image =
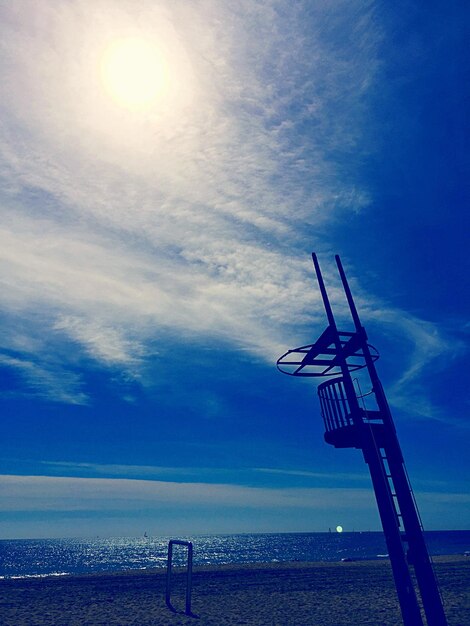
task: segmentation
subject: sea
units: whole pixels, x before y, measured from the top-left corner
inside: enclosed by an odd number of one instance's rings
[[[0,540],[0,578],[6,579],[53,576],[60,576],[163,568],[167,566],[168,545],[170,538],[193,542],[193,565],[246,564],[284,562],[295,562],[388,559],[383,532],[330,532],[321,533],[237,534],[215,535],[201,535],[190,537],[161,537],[143,536],[134,538],[122,537],[113,538]],[[470,531],[431,531],[425,533],[428,550],[431,556],[447,554],[465,554],[470,557]],[[183,565],[187,557],[186,546],[175,545],[173,551],[173,564]]]

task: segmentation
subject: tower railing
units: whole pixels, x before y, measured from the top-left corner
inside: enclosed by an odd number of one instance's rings
[[[323,382],[317,388],[321,409],[321,413],[327,434],[346,427],[350,427],[354,426],[353,414],[347,396],[344,381],[342,377],[337,378]],[[375,423],[383,421],[379,411],[366,409],[364,404],[364,408],[359,407],[356,411],[363,423]],[[355,394],[358,401],[364,397],[360,394]]]
[[[353,425],[353,421],[346,395],[343,378],[339,377],[334,379],[326,381],[318,386],[318,394],[321,407],[321,411],[325,426],[326,432],[331,432],[344,427]]]

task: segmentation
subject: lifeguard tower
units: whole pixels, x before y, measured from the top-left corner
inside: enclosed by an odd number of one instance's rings
[[[329,377],[317,387],[325,429],[325,441],[337,448],[355,448],[360,449],[369,468],[385,537],[403,619],[404,626],[447,626],[441,598],[424,538],[422,525],[408,477],[389,406],[375,367],[379,355],[376,349],[368,343],[366,332],[360,321],[358,314],[339,256],[335,258],[355,329],[348,333],[338,330],[316,255],[312,254],[313,262],[329,325],[315,343],[290,350],[278,359],[277,366],[280,371],[293,376]],[[366,374],[371,389],[364,395],[357,380],[353,379],[353,373],[362,368]],[[415,574],[425,618],[422,614],[410,570],[410,564],[414,567]]]

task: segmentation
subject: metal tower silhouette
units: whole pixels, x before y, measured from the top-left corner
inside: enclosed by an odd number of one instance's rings
[[[317,387],[325,429],[325,441],[337,448],[356,448],[362,450],[365,461],[369,468],[389,555],[403,619],[404,626],[423,626],[424,622],[413,583],[409,565],[413,566],[428,626],[448,626],[439,591],[424,539],[422,526],[387,400],[375,368],[375,362],[379,356],[376,349],[368,343],[366,332],[360,321],[358,314],[339,256],[335,257],[355,329],[353,333],[338,331],[316,255],[312,254],[316,274],[329,325],[315,343],[290,350],[278,359],[277,366],[281,372],[295,376],[325,377],[334,376]],[[357,381],[353,380],[352,372],[364,368],[367,373],[372,390],[363,396]],[[366,409],[365,395],[373,402],[373,410]]]

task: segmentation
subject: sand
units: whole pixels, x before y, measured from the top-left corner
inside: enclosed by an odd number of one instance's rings
[[[402,623],[388,560],[339,563],[287,563],[250,566],[211,566],[195,568],[193,573],[192,616],[185,615],[184,585],[183,575],[176,572],[172,594],[173,612],[165,604],[165,570],[139,572],[0,581],[0,625],[5,626],[106,626],[205,625],[222,626],[232,624],[283,626],[397,626]],[[445,603],[449,626],[470,626],[470,557],[451,556],[435,558],[436,571]]]

